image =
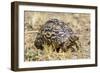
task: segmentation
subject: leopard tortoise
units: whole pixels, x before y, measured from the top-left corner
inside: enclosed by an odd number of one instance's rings
[[[68,50],[69,49],[71,49],[72,53],[73,52],[77,50],[79,50],[79,45],[78,41],[79,43],[79,38],[74,32],[67,24],[60,20],[56,19],[51,19],[49,20],[41,27],[39,32],[37,34],[36,38],[34,42],[35,47],[38,49],[39,49],[43,50],[44,48],[43,44],[44,45],[45,44],[49,46],[51,45],[53,50],[57,52],[59,52],[60,49],[64,51],[64,52]]]

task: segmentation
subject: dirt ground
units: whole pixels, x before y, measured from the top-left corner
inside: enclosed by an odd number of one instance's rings
[[[55,60],[60,60],[75,59],[85,59],[90,58],[90,14],[80,13],[59,13],[55,12],[57,13],[53,12],[39,12],[25,11],[24,16],[25,14],[24,23],[24,30],[25,28],[24,35],[25,39],[23,40],[25,40],[24,45],[25,48],[24,53],[24,60],[27,61],[40,61]],[[42,50],[42,51],[38,49],[34,46],[34,41],[36,37],[37,33],[41,27],[47,20],[52,19],[54,18],[58,19],[66,23],[69,23],[69,25],[76,34],[77,32],[78,37],[79,35],[79,40],[81,44],[81,48],[77,51],[75,52],[71,52],[71,50],[69,50],[66,52],[58,52],[60,53],[55,52],[51,52],[52,47],[45,46],[45,49],[48,48],[47,50]]]

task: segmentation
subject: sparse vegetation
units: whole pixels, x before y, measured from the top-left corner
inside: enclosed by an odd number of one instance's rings
[[[60,60],[75,59],[83,59],[90,58],[90,15],[88,14],[84,14],[80,13],[82,14],[72,13],[54,13],[50,12],[52,13],[46,12],[27,12],[29,11],[25,12],[25,37],[24,41],[25,39],[24,47],[25,45],[24,56],[24,60],[27,61],[43,61],[56,60]],[[75,32],[79,36],[79,40],[81,44],[81,48],[78,51],[72,52],[71,49],[67,49],[69,50],[65,52],[61,50],[59,52],[53,51],[52,46],[50,46],[44,45],[45,48],[42,50],[38,49],[34,46],[34,42],[37,35],[37,33],[43,24],[44,23],[49,19],[51,19],[52,18],[56,18],[64,21],[65,23],[69,23],[69,25]]]

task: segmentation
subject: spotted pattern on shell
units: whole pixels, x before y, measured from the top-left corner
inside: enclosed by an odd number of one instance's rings
[[[34,46],[35,45],[37,49],[39,49],[43,50],[44,48],[43,44],[44,45],[45,44],[49,46],[51,45],[53,48],[52,49],[57,51],[58,53],[61,48],[63,51],[67,51],[68,49],[72,49],[70,50],[74,51],[79,49],[79,44],[76,42],[79,41],[79,38],[74,32],[67,24],[60,20],[56,19],[51,19],[49,20],[41,27],[39,32],[37,34],[36,38],[34,42]]]

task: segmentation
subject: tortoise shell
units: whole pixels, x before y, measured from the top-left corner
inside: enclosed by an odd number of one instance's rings
[[[35,48],[42,49],[43,49],[43,45],[46,44],[49,46],[50,45],[54,46],[53,47],[53,49],[55,49],[59,51],[59,49],[63,49],[66,50],[64,49],[70,47],[68,46],[72,46],[77,43],[74,42],[78,40],[78,38],[70,27],[65,23],[64,22],[57,19],[51,19],[49,20],[41,27],[39,32],[38,33],[35,40],[34,45],[37,47]],[[72,44],[73,43],[75,44]]]

